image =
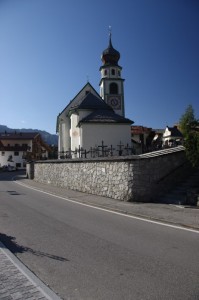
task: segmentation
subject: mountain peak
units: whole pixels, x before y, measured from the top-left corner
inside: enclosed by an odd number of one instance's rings
[[[58,144],[58,136],[55,134],[51,134],[46,131],[37,129],[24,129],[26,128],[18,129],[14,129],[10,128],[5,125],[0,125],[0,133],[5,132],[5,131],[9,133],[10,132],[36,132],[40,133],[41,136],[44,141],[49,145],[53,145],[57,146]]]

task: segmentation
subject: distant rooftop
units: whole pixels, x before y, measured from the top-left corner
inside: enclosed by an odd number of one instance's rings
[[[24,139],[33,139],[40,134],[37,132],[8,132],[4,131],[6,132],[0,133],[0,139],[2,140],[6,140],[10,139],[8,140]]]

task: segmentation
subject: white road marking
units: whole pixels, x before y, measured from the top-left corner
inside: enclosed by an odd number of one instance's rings
[[[99,210],[114,214],[122,216],[129,218],[138,220],[146,222],[163,226],[181,230],[187,231],[199,234],[199,230],[188,228],[182,226],[169,224],[162,222],[152,220],[143,218],[141,217],[134,216],[127,213],[117,212],[113,210],[109,209],[102,208],[97,206],[80,202],[78,200],[74,200],[64,197],[48,192],[32,187],[29,186],[16,180],[14,182],[20,185],[25,187],[48,195],[53,196],[60,199],[73,203],[84,206]]]

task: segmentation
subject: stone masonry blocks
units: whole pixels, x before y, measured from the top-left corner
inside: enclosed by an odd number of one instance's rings
[[[176,169],[182,168],[186,161],[183,147],[172,152],[162,153],[160,150],[156,156],[148,154],[147,157],[141,155],[137,156],[121,157],[114,158],[92,159],[68,160],[38,161],[34,163],[34,173],[32,167],[27,167],[27,170],[31,169],[31,176],[34,174],[34,180],[47,184],[51,184],[56,186],[84,192],[108,197],[124,201],[137,201],[148,202],[155,198],[162,191],[162,186],[167,184],[167,179],[172,182],[172,177]]]

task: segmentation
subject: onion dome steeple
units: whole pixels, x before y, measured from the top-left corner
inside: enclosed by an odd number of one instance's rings
[[[109,34],[109,44],[108,48],[104,50],[101,56],[101,59],[104,65],[116,65],[117,67],[118,63],[118,62],[120,58],[120,53],[116,50],[113,48],[111,38],[111,31]]]
[[[109,32],[109,43],[108,48],[103,51],[101,57],[102,63],[103,63],[101,67],[100,66],[101,77],[100,84],[99,82],[100,88],[100,95],[101,97],[118,115],[125,116],[124,105],[124,88],[123,84],[124,80],[121,76],[122,67],[118,65],[118,62],[120,58],[120,54],[117,50],[113,48],[111,38],[111,31],[110,31]],[[109,27],[109,31],[111,28],[112,27]]]

